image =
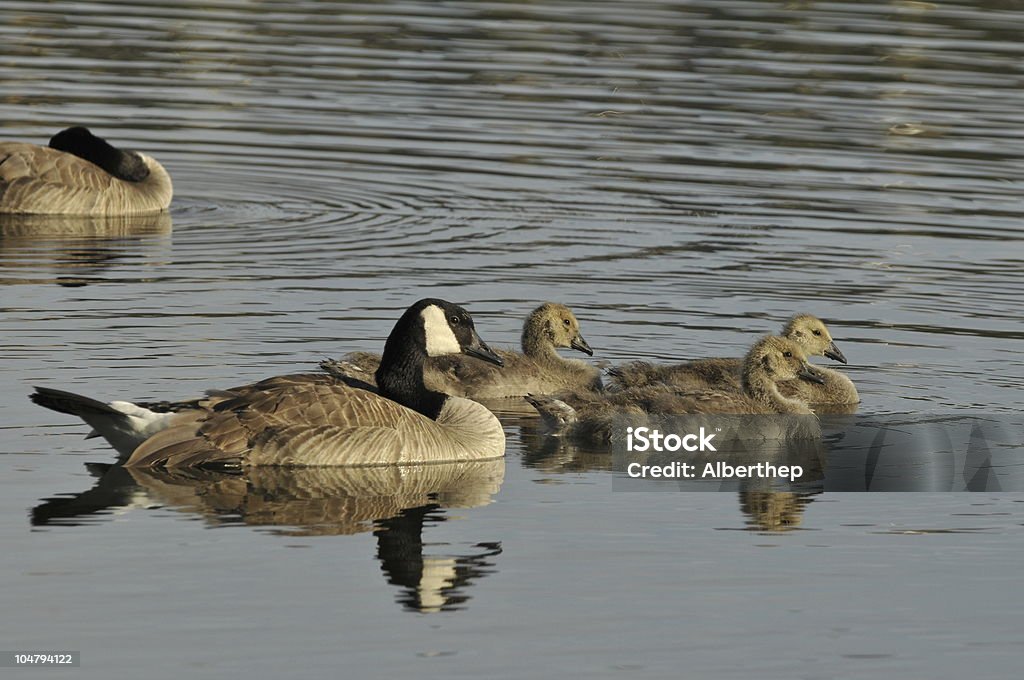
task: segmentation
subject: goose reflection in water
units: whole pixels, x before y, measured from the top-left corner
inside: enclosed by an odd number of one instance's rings
[[[447,520],[444,508],[475,508],[489,503],[503,482],[505,461],[498,460],[431,465],[331,468],[252,468],[239,475],[199,470],[169,472],[157,469],[128,469],[115,465],[90,464],[86,467],[98,479],[93,488],[69,497],[47,499],[31,511],[31,521],[34,526],[90,524],[133,507],[165,507],[186,513],[196,513],[212,524],[272,527],[275,534],[297,536],[349,535],[372,531],[377,540],[377,557],[388,582],[401,588],[397,601],[407,610],[421,612],[459,610],[470,598],[465,589],[473,582],[494,571],[493,558],[502,553],[500,542],[477,542],[466,554],[425,555],[424,528]]]
[[[407,610],[426,613],[459,609],[470,598],[462,590],[473,581],[495,571],[491,558],[502,553],[501,543],[477,543],[473,553],[466,555],[425,555],[422,534],[424,526],[445,521],[446,517],[436,512],[441,506],[435,504],[403,510],[398,516],[376,522],[374,533],[377,539],[378,558],[388,583],[403,588],[396,600]]]
[[[118,261],[143,255],[157,244],[165,242],[172,230],[172,219],[168,212],[147,215],[102,217],[98,216],[26,215],[0,214],[0,267],[8,272],[0,280],[7,284],[22,284],[54,283],[67,287],[80,287],[99,280],[98,275],[116,265]],[[39,272],[44,269],[53,269],[53,279],[39,280]],[[33,278],[17,278],[18,270],[23,270]]]

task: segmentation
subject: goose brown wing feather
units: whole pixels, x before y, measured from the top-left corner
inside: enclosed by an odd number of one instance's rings
[[[488,430],[501,427],[486,409],[466,400],[450,399],[436,421],[370,391],[353,388],[326,375],[304,374],[283,376],[228,391],[210,410],[186,412],[169,428],[142,443],[129,458],[127,466],[174,468],[207,465],[375,465],[500,457],[504,451],[504,437]],[[500,446],[490,440],[500,438]]]
[[[110,189],[112,177],[100,168],[75,156],[44,147],[19,143],[6,144],[6,156],[0,166],[0,210],[19,212],[90,212],[94,207],[100,192]],[[74,210],[67,210],[64,206],[75,206]]]
[[[222,392],[208,410],[189,412],[187,417],[140,445],[126,464],[147,467],[185,467],[201,463],[220,464],[239,462],[247,451],[260,441],[265,452],[274,432],[286,429],[294,431],[296,421],[305,429],[328,425],[350,428],[360,422],[371,422],[383,426],[393,426],[412,411],[370,392],[351,388],[326,376],[301,374],[294,376],[281,376]]]

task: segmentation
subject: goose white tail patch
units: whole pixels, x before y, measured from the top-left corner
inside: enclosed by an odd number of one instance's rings
[[[426,345],[426,352],[428,356],[441,356],[461,353],[462,349],[460,344],[449,324],[444,310],[434,304],[422,309],[421,316],[423,320]]]

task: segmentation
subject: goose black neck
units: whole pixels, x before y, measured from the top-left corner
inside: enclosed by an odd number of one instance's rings
[[[49,143],[50,148],[72,154],[96,165],[112,176],[127,182],[139,182],[147,178],[150,171],[143,160],[137,153],[118,149],[102,139],[92,134],[87,128],[78,126],[66,129],[53,136]]]
[[[376,373],[376,380],[381,395],[436,420],[448,397],[447,395],[427,389],[423,380],[424,363],[427,357],[425,351],[415,342],[408,338],[396,337],[397,333],[392,333],[386,344],[380,365]]]

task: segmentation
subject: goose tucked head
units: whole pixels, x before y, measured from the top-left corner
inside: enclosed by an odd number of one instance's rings
[[[807,355],[803,348],[794,341],[784,337],[774,336],[766,336],[757,342],[748,353],[743,363],[743,378],[746,385],[766,382],[775,383],[798,378],[821,384],[825,381],[807,362]]]
[[[800,344],[809,356],[823,356],[846,364],[847,360],[834,342],[826,325],[815,316],[807,314],[798,314],[788,321],[782,332],[783,336]]]
[[[570,309],[562,304],[547,302],[533,310],[524,324],[521,341],[524,351],[530,355],[537,355],[555,348],[571,348],[592,356],[594,352],[581,334],[579,322]]]
[[[144,158],[135,151],[117,149],[101,138],[94,135],[86,127],[74,126],[59,132],[50,139],[49,147],[53,149],[71,154],[98,166],[111,175],[124,181],[139,182],[146,179],[150,175],[150,170]]]

